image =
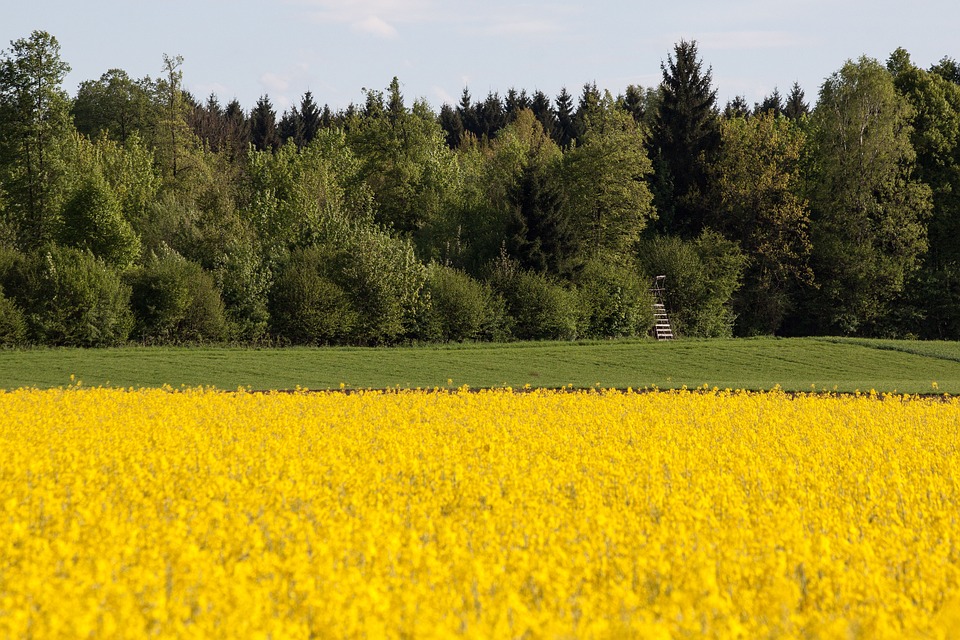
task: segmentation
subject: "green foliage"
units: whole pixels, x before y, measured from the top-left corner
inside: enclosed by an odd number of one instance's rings
[[[0,243],[0,347],[9,347],[18,346],[26,342],[27,334],[26,321],[22,310],[15,300],[4,292],[4,287],[11,283],[14,268],[19,266],[25,257],[15,250]]]
[[[284,145],[275,153],[253,150],[249,157],[248,173],[250,178],[244,206],[263,245],[269,264],[280,261],[289,250],[322,242],[335,242],[351,223],[369,224],[372,219],[373,194],[362,178],[360,161],[349,147],[343,131],[327,129],[321,132],[312,142],[302,149],[293,144]]]
[[[147,136],[158,118],[151,100],[152,88],[148,80],[138,81],[130,78],[126,72],[120,69],[110,69],[96,81],[90,80],[82,82],[79,87],[71,111],[77,131],[91,139],[96,139],[105,136],[124,145],[134,135]]]
[[[595,259],[587,263],[577,279],[577,284],[583,321],[582,336],[589,338],[621,338],[647,335],[653,325],[653,301],[646,278],[642,277],[637,268],[630,262],[625,263],[614,259]]]
[[[436,340],[457,342],[491,340],[503,340],[508,336],[505,332],[506,312],[502,298],[495,294],[489,284],[479,282],[460,270],[432,262],[427,271],[427,287],[430,297],[430,307],[428,337]]]
[[[112,190],[100,174],[92,173],[66,202],[61,215],[62,224],[59,235],[61,244],[87,250],[103,260],[121,270],[131,265],[139,256],[141,247],[139,239],[123,215],[120,205]]]
[[[418,100],[409,111],[404,105],[398,82],[395,77],[388,90],[388,102],[380,92],[368,91],[367,96],[367,115],[349,129],[350,144],[362,162],[362,175],[377,199],[376,219],[383,226],[405,236],[415,236],[431,221],[442,214],[450,200],[457,180],[457,166],[452,153],[446,143],[444,133],[435,116],[424,102]]]
[[[330,266],[333,257],[330,252],[320,247],[309,247],[296,250],[274,284],[270,300],[271,318],[271,330],[277,337],[295,344],[339,344],[347,342],[360,318],[351,298],[343,288],[331,279]]]
[[[645,149],[643,135],[632,117],[616,106],[608,91],[604,98],[584,114],[585,130],[578,142],[563,158],[562,185],[569,216],[579,237],[579,244],[590,258],[605,254],[629,256],[648,221],[656,218],[652,195],[645,181],[653,169]]]
[[[390,344],[421,337],[426,331],[429,296],[425,288],[427,268],[415,258],[412,245],[373,228],[353,226],[340,241],[295,250],[274,286],[271,296],[271,324],[280,337],[307,343],[348,342],[365,345]],[[322,319],[323,314],[335,316],[328,322]]]
[[[927,246],[926,222],[931,206],[930,188],[912,176],[915,154],[909,139],[912,107],[895,89],[891,74],[876,61],[865,57],[856,62],[850,61],[825,81],[811,121],[813,159],[810,195],[813,249],[811,264],[821,288],[815,292],[808,314],[820,320],[819,331],[870,334],[885,319]]]
[[[69,98],[60,85],[71,67],[60,59],[60,45],[54,37],[44,31],[34,31],[29,38],[13,41],[10,50],[4,51],[0,60],[0,184],[6,193],[6,215],[10,225],[16,229],[18,245],[27,250],[36,250],[51,240],[55,231],[58,206],[54,196],[63,165],[59,155],[60,146],[69,135]]]
[[[0,347],[12,347],[24,344],[27,332],[26,327],[26,322],[23,313],[14,301],[0,292]]]
[[[337,281],[350,295],[358,314],[358,320],[351,337],[358,344],[388,344],[416,338],[422,334],[425,315],[429,304],[429,295],[425,289],[426,267],[417,259],[411,242],[396,239],[377,229],[359,228],[338,250],[332,265],[337,275]]]
[[[571,340],[576,338],[580,320],[579,299],[575,291],[565,287],[547,275],[522,269],[518,264],[502,255],[493,265],[490,281],[494,289],[505,300],[512,336],[520,340]]]
[[[90,347],[119,345],[127,339],[133,324],[133,318],[129,308],[130,290],[121,280],[121,276],[108,265],[87,251],[66,247],[51,246],[45,251],[16,259],[7,271],[3,287],[23,311],[27,327],[27,336],[34,343],[56,346],[77,346]]]
[[[704,197],[709,191],[709,170],[720,144],[719,121],[716,102],[716,90],[712,86],[712,69],[703,70],[695,41],[681,41],[674,46],[674,52],[661,67],[660,99],[650,142],[650,154],[655,168],[653,191],[662,231],[694,238],[703,227],[707,213]]]
[[[638,251],[638,263],[646,274],[666,275],[666,302],[675,335],[690,337],[727,337],[731,335],[736,317],[731,306],[731,298],[739,286],[746,259],[736,244],[709,230],[693,241],[670,236],[659,236],[642,242]]]
[[[144,265],[127,276],[132,291],[130,302],[135,318],[132,336],[137,339],[149,343],[206,342],[220,340],[225,336],[227,327],[223,304],[211,274],[203,270],[199,265],[184,258],[170,249],[150,256]]]
[[[810,250],[808,206],[801,194],[804,187],[800,167],[806,137],[792,120],[767,113],[749,119],[735,118],[724,120],[721,127],[723,142],[712,180],[715,187],[716,209],[710,225],[738,244],[749,257],[743,284],[733,301],[737,319],[736,332],[741,335],[771,335],[778,331],[793,308],[797,289],[812,283],[812,272],[808,265]]]

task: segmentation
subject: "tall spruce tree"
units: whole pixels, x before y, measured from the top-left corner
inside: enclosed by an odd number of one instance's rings
[[[534,92],[531,100],[530,109],[543,128],[546,135],[556,140],[555,133],[557,125],[556,117],[551,107],[550,99],[540,90]]]
[[[562,87],[555,101],[556,104],[554,113],[557,124],[554,139],[561,148],[565,149],[569,148],[576,137],[575,123],[572,97],[565,87]]]
[[[456,109],[448,104],[444,104],[441,108],[438,119],[440,124],[444,131],[446,143],[452,149],[457,148],[464,134],[464,126],[459,114]]]
[[[259,150],[276,150],[281,142],[278,134],[276,122],[276,113],[268,96],[263,94],[259,99],[255,107],[251,112],[249,120],[251,143]]]
[[[809,106],[805,99],[804,92],[798,82],[794,82],[783,106],[783,114],[792,120],[799,121],[809,113]]]
[[[772,113],[775,117],[781,115],[784,110],[784,102],[778,88],[775,87],[772,93],[768,95],[759,103],[754,106],[754,115],[762,115],[768,113]]]
[[[298,145],[302,147],[310,143],[317,135],[322,126],[322,113],[314,99],[311,91],[307,90],[304,94],[301,99],[299,110],[301,121],[301,136],[298,140]]]
[[[465,131],[471,133],[473,136],[480,137],[481,131],[477,114],[477,108],[472,101],[472,98],[468,88],[464,87],[456,110]]]
[[[512,208],[506,231],[506,247],[510,256],[518,260],[524,268],[543,273],[568,275],[576,269],[579,250],[576,235],[570,221],[563,211],[560,196],[549,180],[545,167],[531,160],[523,167],[521,176],[508,195]]]
[[[709,167],[713,164],[720,145],[720,132],[716,101],[716,90],[712,86],[712,69],[703,70],[695,41],[682,41],[674,46],[674,55],[668,55],[668,61],[662,64],[661,100],[650,143],[650,154],[655,166],[653,189],[656,206],[659,213],[661,230],[687,237],[696,237],[703,228],[708,207],[705,198],[708,188]]]
[[[751,109],[744,96],[739,95],[728,101],[723,112],[723,118],[727,120],[738,118],[749,118],[752,114]]]

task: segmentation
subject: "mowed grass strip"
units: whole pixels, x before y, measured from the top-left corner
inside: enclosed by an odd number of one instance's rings
[[[130,347],[111,349],[37,349],[0,352],[0,388],[68,386],[72,375],[85,386],[148,387],[212,386],[223,389],[249,388],[254,390],[363,388],[502,387],[557,387],[651,388],[710,387],[764,390],[778,385],[787,391],[862,391],[960,394],[960,356],[959,343],[932,343],[926,354],[918,342],[864,341],[806,338],[788,339],[762,338],[756,339],[598,342],[482,344],[386,348],[294,348],[276,349],[185,347]]]

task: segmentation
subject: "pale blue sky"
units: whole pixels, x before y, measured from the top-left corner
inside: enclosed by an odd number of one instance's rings
[[[797,80],[813,103],[823,80],[849,59],[866,55],[884,61],[897,46],[905,47],[919,66],[928,67],[944,56],[960,59],[960,4],[954,0],[904,1],[782,0],[692,0],[671,2],[450,0],[37,0],[8,3],[0,19],[0,49],[40,28],[58,38],[63,59],[74,67],[64,85],[72,96],[81,80],[95,79],[110,68],[122,68],[134,77],[160,75],[163,53],[184,56],[184,86],[202,100],[213,90],[224,104],[236,96],[248,111],[260,95],[267,93],[280,112],[310,89],[318,102],[336,109],[363,101],[363,88],[384,89],[396,74],[408,103],[421,96],[435,108],[457,101],[465,85],[478,100],[492,90],[503,94],[511,87],[543,91],[553,99],[563,85],[576,97],[586,81],[619,94],[628,84],[655,85],[660,81],[660,65],[680,38],[697,40],[704,65],[711,66],[720,104],[740,93],[752,104],[777,87],[785,94]]]

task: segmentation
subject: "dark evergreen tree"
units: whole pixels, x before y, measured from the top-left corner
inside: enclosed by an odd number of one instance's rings
[[[572,97],[564,86],[558,95],[556,99],[555,115],[557,123],[554,139],[563,149],[568,149],[576,137]]]
[[[754,115],[760,115],[772,112],[774,116],[778,116],[784,111],[783,99],[776,86],[772,93],[767,96],[759,103],[754,105]]]
[[[457,109],[457,115],[459,116],[465,132],[468,132],[480,138],[481,130],[478,120],[477,109],[473,102],[468,88],[464,87]]]
[[[505,98],[505,109],[508,121],[513,121],[519,112],[525,109],[529,109],[532,104],[530,97],[527,95],[526,90],[517,91],[515,88],[509,88]]]
[[[330,109],[329,105],[325,104],[322,112],[320,118],[320,128],[325,129],[330,127],[333,125],[334,115]]]
[[[794,83],[783,107],[783,114],[787,117],[795,121],[800,120],[809,113],[809,105],[805,100],[804,92],[797,81]]]
[[[543,92],[538,90],[533,95],[531,101],[530,108],[548,136],[555,140],[555,132],[557,125],[556,117],[551,108],[550,100]]]
[[[682,41],[674,47],[675,56],[668,56],[668,62],[662,65],[661,101],[651,140],[650,156],[654,160],[655,170],[653,190],[662,230],[688,237],[696,237],[703,228],[708,206],[704,197],[708,190],[708,176],[720,144],[719,121],[716,104],[716,91],[712,86],[712,69],[703,70],[695,41]]]
[[[242,107],[237,99],[233,99],[224,110],[225,140],[225,147],[229,158],[235,161],[246,156],[247,150],[251,140],[249,123]]]
[[[400,121],[407,112],[404,102],[404,98],[400,91],[399,81],[397,77],[393,77],[388,89],[388,101],[386,105],[386,111],[391,123],[395,125]]]
[[[646,112],[647,101],[645,93],[642,87],[630,84],[627,88],[621,100],[621,104],[626,111],[631,114],[637,123],[643,123]]]
[[[740,95],[727,102],[726,106],[723,113],[723,117],[728,120],[735,118],[749,118],[752,114],[751,109],[744,96]]]
[[[225,140],[225,129],[224,110],[215,94],[211,93],[208,97],[206,103],[202,105],[194,105],[189,116],[189,123],[194,133],[211,152],[219,152],[223,147]]]
[[[284,112],[277,126],[277,134],[282,142],[292,141],[301,147],[302,136],[302,119],[296,105]]]
[[[507,113],[504,104],[499,95],[495,92],[490,92],[486,98],[479,106],[477,110],[477,116],[480,133],[480,137],[490,140],[496,137],[497,133],[507,124]]]
[[[313,98],[312,92],[307,90],[302,97],[299,109],[299,113],[301,121],[301,136],[298,140],[298,145],[302,147],[310,143],[316,136],[319,131],[322,127],[322,113]]]
[[[452,149],[457,148],[459,145],[464,133],[464,126],[459,114],[456,109],[445,103],[441,108],[439,116],[439,122],[444,131],[446,143]]]
[[[276,113],[268,96],[263,94],[250,114],[250,136],[252,144],[259,150],[276,150],[281,142],[278,133],[276,123]]]
[[[544,170],[533,161],[524,166],[520,179],[508,195],[512,208],[507,230],[506,246],[509,255],[517,260],[524,268],[544,273],[569,275],[576,267],[576,258],[579,254],[576,235],[569,220],[563,211],[559,194],[552,187]]]

